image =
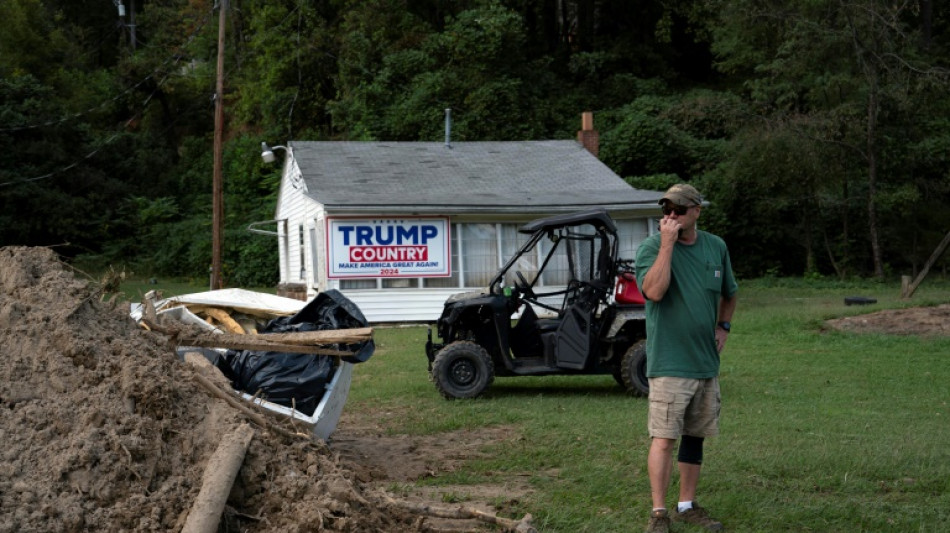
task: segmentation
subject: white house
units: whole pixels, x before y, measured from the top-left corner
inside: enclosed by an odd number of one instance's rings
[[[338,289],[360,307],[369,322],[431,322],[437,319],[445,301],[451,294],[485,288],[496,271],[527,238],[516,230],[527,221],[551,215],[599,207],[607,209],[619,227],[621,257],[634,259],[637,245],[654,230],[649,221],[658,217],[660,192],[633,189],[596,157],[596,133],[589,126],[579,133],[579,140],[496,142],[319,142],[297,141],[288,142],[275,219],[279,226],[280,294],[305,299],[329,289]],[[591,151],[584,147],[593,137]]]

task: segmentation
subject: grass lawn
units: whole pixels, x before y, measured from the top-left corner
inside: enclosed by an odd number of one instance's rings
[[[897,307],[950,302],[950,282],[931,277],[908,303],[899,299],[900,284],[814,282],[759,280],[741,283],[739,305],[722,363],[722,436],[708,440],[699,498],[732,532],[811,531],[945,531],[950,511],[950,339],[834,332],[821,329],[823,319]],[[646,474],[646,400],[625,395],[610,377],[498,378],[483,399],[445,402],[428,379],[424,349],[426,330],[421,327],[376,329],[377,354],[367,363],[358,365],[346,410],[375,420],[392,434],[436,434],[457,429],[502,426],[515,428],[519,438],[489,445],[489,458],[469,461],[464,468],[419,483],[454,485],[497,483],[514,476],[529,479],[534,491],[516,511],[532,513],[540,530],[547,532],[642,532],[651,505]],[[866,296],[878,299],[875,305],[845,307],[844,296]],[[678,486],[675,472],[668,503],[674,505]],[[673,531],[691,531],[679,525]]]

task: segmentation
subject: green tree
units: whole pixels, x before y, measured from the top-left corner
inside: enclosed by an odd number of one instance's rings
[[[347,38],[341,55],[340,96],[331,107],[335,123],[351,139],[436,140],[442,138],[444,109],[452,108],[454,121],[453,136],[456,140],[508,140],[542,137],[550,109],[542,104],[548,85],[540,64],[532,64],[524,54],[524,37],[521,16],[495,2],[483,2],[477,7],[446,18],[444,32],[434,32],[423,22],[396,6],[402,2],[384,0],[379,3],[368,3],[348,13],[344,26]]]
[[[850,205],[852,195],[864,196],[864,229],[875,276],[884,276],[881,206],[896,207],[913,201],[917,194],[906,187],[909,177],[902,173],[897,159],[907,153],[906,143],[917,136],[913,119],[922,106],[918,96],[926,93],[929,84],[940,82],[946,71],[929,66],[936,59],[921,51],[919,31],[907,21],[915,2],[893,4],[869,0],[788,1],[777,5],[763,5],[756,2],[715,2],[722,15],[713,29],[715,39],[714,49],[721,59],[720,66],[724,71],[748,75],[747,90],[763,118],[776,123],[795,126],[805,142],[819,141],[843,147],[838,156],[851,164],[838,165],[842,173],[823,177],[839,184],[842,196],[835,204]],[[857,164],[864,170],[859,177],[852,176],[848,169]],[[776,170],[761,169],[774,176]]]

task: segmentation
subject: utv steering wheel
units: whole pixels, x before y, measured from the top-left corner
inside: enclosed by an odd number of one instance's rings
[[[537,299],[530,285],[520,271],[515,271],[515,275],[520,283],[517,287],[522,294],[527,297],[533,299]]]

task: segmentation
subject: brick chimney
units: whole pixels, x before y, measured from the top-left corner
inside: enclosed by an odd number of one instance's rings
[[[587,111],[582,113],[582,128],[578,132],[577,139],[580,144],[596,157],[599,157],[599,133],[593,127],[593,112]]]

